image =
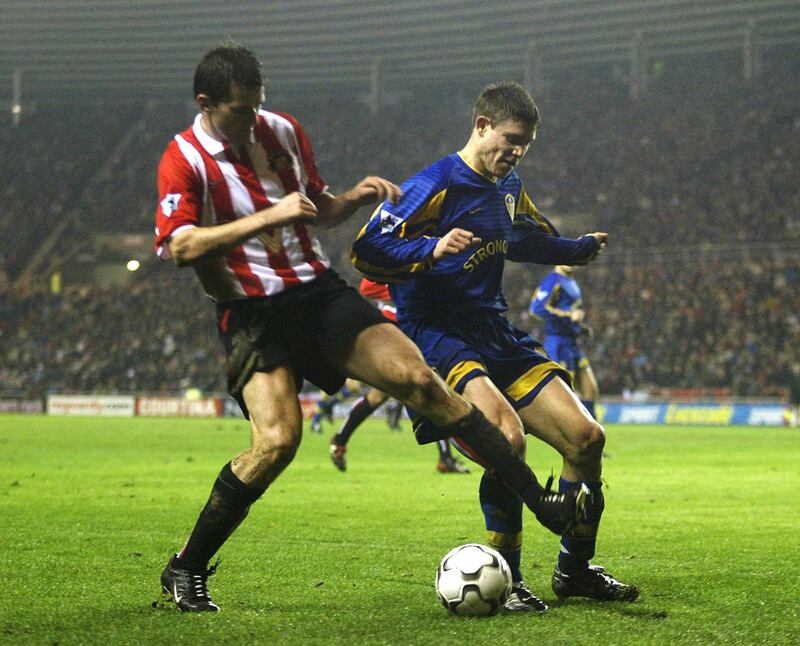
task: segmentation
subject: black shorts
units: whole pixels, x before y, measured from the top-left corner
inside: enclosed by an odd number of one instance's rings
[[[339,390],[346,378],[334,365],[344,359],[357,335],[366,328],[379,323],[387,323],[387,319],[354,289],[346,284],[332,269],[316,279],[268,297],[250,298],[217,304],[217,318],[219,333],[225,349],[228,390],[248,417],[242,394],[243,388],[255,372],[269,372],[280,366],[286,366],[293,371],[298,392],[305,378],[331,395]]]

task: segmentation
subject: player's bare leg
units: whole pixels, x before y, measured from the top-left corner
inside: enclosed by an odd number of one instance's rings
[[[269,373],[255,372],[244,388],[243,395],[250,415],[252,443],[250,448],[237,455],[231,463],[233,472],[246,485],[264,490],[288,465],[294,457],[302,437],[302,415],[292,373],[286,367],[280,367]]]
[[[557,450],[564,459],[562,477],[568,480],[600,480],[602,468],[602,452],[605,440],[605,435],[602,427],[587,412],[576,395],[561,379],[556,377],[546,384],[534,400],[519,412],[526,432],[531,433]]]
[[[223,468],[183,550],[170,560],[161,577],[162,586],[182,611],[199,612],[220,610],[209,596],[206,579],[214,572],[215,567],[208,569],[208,562],[248,514],[250,507],[292,460],[300,443],[302,428],[302,417],[292,374],[288,369],[280,367],[268,373],[254,373],[242,392],[250,415],[252,436],[251,447],[241,453]]]
[[[485,467],[490,468],[504,483],[517,494],[547,528],[558,534],[585,518],[589,501],[588,490],[582,489],[564,494],[558,494],[542,487],[531,470],[498,428],[486,419],[482,412],[448,387],[425,362],[419,350],[403,333],[391,324],[378,324],[363,330],[348,349],[344,351],[341,363],[343,371],[390,394],[416,410],[437,427],[443,437],[457,437],[462,447],[467,447],[473,458]]]
[[[579,523],[562,535],[561,548],[552,580],[553,591],[561,598],[572,596],[584,596],[599,600],[635,600],[639,593],[638,588],[615,579],[598,567],[588,565],[594,555],[598,529],[604,506],[601,477],[602,469],[602,455],[605,438],[604,430],[589,414],[573,392],[561,379],[556,377],[546,384],[531,404],[519,411],[526,430],[553,446],[563,456],[563,467],[558,489],[563,492],[583,485],[592,491],[591,515],[583,522]]]
[[[343,369],[348,373],[382,391],[391,395],[424,414],[437,426],[445,426],[469,414],[471,407],[464,399],[446,387],[443,381],[428,367],[416,346],[392,324],[387,323],[372,326],[362,331],[355,340],[352,347],[342,361]]]

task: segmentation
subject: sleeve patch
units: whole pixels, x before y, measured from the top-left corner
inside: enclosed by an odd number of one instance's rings
[[[392,233],[403,221],[400,217],[396,216],[384,209],[382,209],[379,216],[380,220],[381,234]]]
[[[183,195],[179,193],[168,193],[160,203],[163,215],[168,218],[178,209],[179,203]]]

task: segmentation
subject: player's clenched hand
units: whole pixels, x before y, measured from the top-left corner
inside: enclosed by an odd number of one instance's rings
[[[359,206],[364,206],[386,200],[392,203],[397,203],[402,196],[402,191],[397,185],[383,178],[375,176],[368,176],[361,180],[350,192],[353,198]]]
[[[585,259],[585,261],[577,263],[576,264],[584,265],[595,260],[605,247],[607,243],[608,238],[608,234],[604,232],[595,232],[587,234],[583,237],[589,236],[594,238],[598,241],[598,246],[596,250],[592,255]]]
[[[312,221],[317,217],[318,211],[314,203],[307,197],[299,192],[293,192],[283,197],[279,202],[270,208],[263,211],[265,219],[265,226],[272,227],[279,227],[298,222],[308,222]]]
[[[603,250],[602,249],[606,246],[608,238],[608,233],[602,232],[593,232],[593,233],[586,234],[593,237],[598,241],[599,245],[599,249]]]
[[[469,247],[480,243],[481,239],[465,229],[455,228],[442,237],[436,245],[433,252],[433,258],[436,262],[449,255],[455,255]]]

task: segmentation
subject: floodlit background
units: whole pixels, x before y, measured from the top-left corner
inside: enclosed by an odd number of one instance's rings
[[[398,181],[465,143],[473,98],[489,82],[513,78],[525,84],[539,103],[544,118],[536,143],[518,170],[535,203],[568,235],[606,229],[611,242],[601,261],[577,274],[595,336],[585,344],[604,396],[669,402],[688,399],[788,402],[793,366],[800,361],[800,230],[798,69],[800,65],[800,3],[787,1],[666,1],[556,0],[440,1],[299,0],[295,2],[121,1],[0,2],[0,241],[0,395],[33,400],[54,393],[133,394],[225,391],[211,311],[189,271],[159,265],[151,250],[157,161],[171,136],[186,127],[195,112],[190,89],[194,66],[203,53],[230,36],[254,50],[263,61],[268,82],[266,107],[293,112],[310,134],[322,176],[336,193],[370,173]],[[510,265],[505,278],[511,318],[538,336],[540,328],[526,313],[529,297],[548,268]],[[320,235],[339,272],[357,280],[347,260],[350,242],[368,214],[365,210],[339,229]]]
[[[0,413],[0,454],[0,644],[625,644],[796,644],[799,625],[797,531],[800,524],[797,429],[790,403],[800,392],[800,1],[732,0],[238,0],[0,0]],[[337,193],[371,173],[399,181],[466,143],[473,101],[483,85],[508,78],[526,84],[541,109],[544,124],[518,171],[534,203],[568,236],[607,230],[611,242],[599,261],[576,272],[594,335],[582,342],[600,382],[606,507],[595,561],[643,590],[637,603],[558,602],[549,587],[559,541],[527,517],[523,558],[525,580],[552,608],[543,618],[510,613],[483,621],[459,621],[438,605],[433,580],[440,558],[456,544],[487,540],[476,494],[482,474],[439,474],[434,449],[415,445],[406,420],[395,434],[377,414],[350,441],[345,474],[330,464],[329,441],[340,420],[325,421],[323,434],[306,433],[296,458],[221,551],[222,563],[210,586],[221,616],[184,617],[160,596],[158,577],[169,555],[184,542],[218,469],[249,442],[250,429],[225,391],[223,362],[212,309],[191,271],[157,261],[153,249],[157,163],[169,140],[193,120],[192,76],[200,56],[230,36],[259,54],[268,79],[266,108],[294,113],[310,135],[321,175]],[[550,267],[508,264],[504,281],[511,319],[538,338],[542,327],[526,313],[532,293]],[[347,252],[370,212],[366,208],[320,239],[338,272],[355,284]],[[542,479],[561,468],[560,455],[532,439],[526,460]],[[318,394],[311,388],[300,396],[305,412],[312,412]]]

